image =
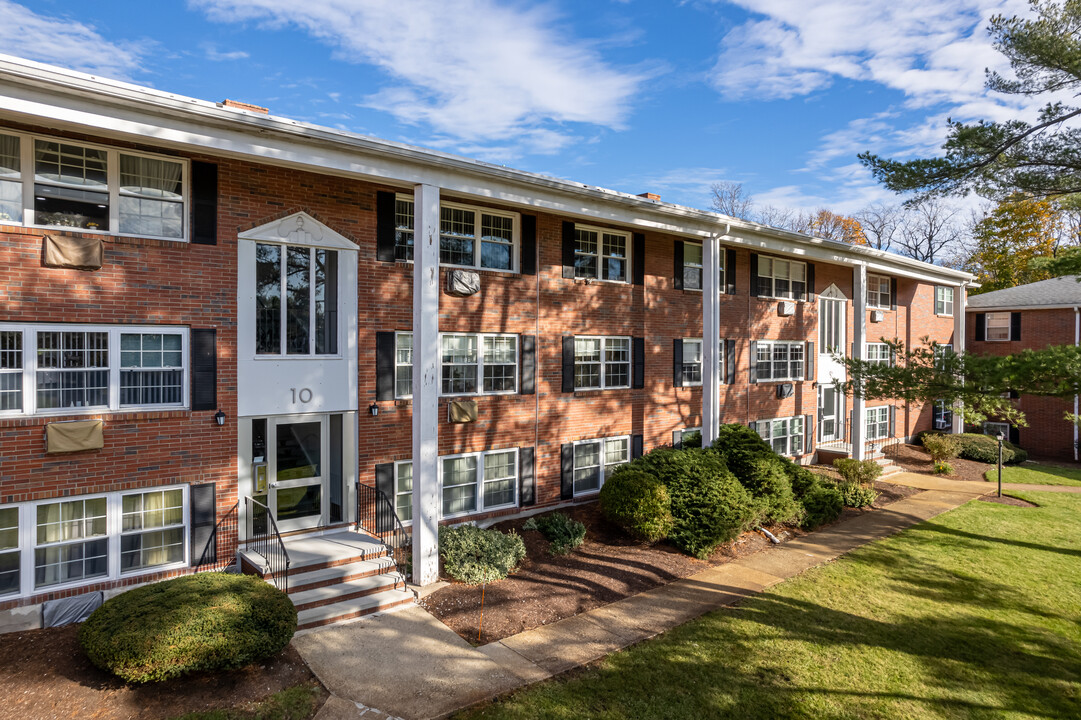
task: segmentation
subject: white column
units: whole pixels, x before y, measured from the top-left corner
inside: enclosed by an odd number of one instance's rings
[[[430,185],[416,185],[414,192],[413,369],[412,402],[412,462],[413,484],[412,501],[413,581],[419,585],[427,585],[438,580],[438,525],[441,495],[438,477],[438,404],[440,387],[439,334],[439,235],[440,189]]]
[[[866,303],[866,288],[867,280],[866,265],[858,264],[853,269],[853,328],[852,351],[853,357],[861,360],[865,358],[867,312]],[[861,460],[865,458],[864,444],[866,423],[866,406],[862,397],[853,392],[852,403],[852,413],[849,436],[849,440],[852,450],[851,457]]]
[[[719,236],[713,235],[703,241],[703,293],[703,392],[702,431],[703,447],[709,447],[717,438],[720,419],[720,364],[721,352],[719,336],[720,288],[720,266],[722,249],[719,242]]]
[[[953,349],[957,353],[964,353],[966,345],[966,321],[967,285],[963,283],[955,289]],[[964,433],[964,422],[962,414],[962,406],[959,402],[953,409],[952,433]]]

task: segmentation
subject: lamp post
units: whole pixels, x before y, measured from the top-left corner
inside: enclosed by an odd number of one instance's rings
[[[1003,448],[1004,434],[1000,432],[997,435],[998,446],[997,465],[998,487],[997,495],[1001,498],[1002,494],[1002,466]]]

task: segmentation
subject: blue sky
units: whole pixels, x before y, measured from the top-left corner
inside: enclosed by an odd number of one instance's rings
[[[807,210],[825,206],[845,214],[894,197],[876,185],[855,159],[862,149],[896,157],[935,153],[945,134],[945,119],[998,119],[1033,112],[1015,100],[988,96],[983,87],[985,67],[1002,68],[1003,59],[987,43],[985,28],[990,15],[1024,13],[1022,0],[604,0],[533,3],[492,0],[190,0],[183,2],[64,0],[0,0],[0,51],[213,101],[231,98],[266,106],[275,114],[456,153],[632,193],[652,191],[673,202],[706,208],[712,181],[740,181],[758,204]]]

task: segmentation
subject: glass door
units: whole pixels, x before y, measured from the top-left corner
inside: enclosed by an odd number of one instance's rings
[[[328,449],[325,417],[273,419],[271,437],[274,447],[270,455],[269,507],[281,532],[316,527],[324,524]]]
[[[820,385],[818,389],[819,437],[819,443],[828,443],[843,439],[843,427],[840,421],[839,408],[840,394],[835,386],[824,386]]]

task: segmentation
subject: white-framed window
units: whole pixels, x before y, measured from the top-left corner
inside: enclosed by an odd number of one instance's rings
[[[1011,312],[990,312],[986,314],[986,341],[1009,341],[1011,338]]]
[[[804,375],[804,364],[805,344],[798,342],[758,341],[756,345],[756,372],[758,381],[769,380],[802,380]]]
[[[758,296],[786,299],[802,300],[806,298],[807,284],[807,265],[803,262],[794,261],[766,256],[759,256],[757,273],[758,283]]]
[[[1003,422],[994,422],[988,421],[983,423],[982,429],[984,434],[993,437],[997,437],[1000,433],[1007,442],[1010,436],[1010,424]]]
[[[948,430],[952,428],[953,418],[953,413],[951,407],[946,400],[935,400],[933,407],[933,427],[937,430]]]
[[[616,437],[580,441],[573,443],[573,496],[589,494],[599,491],[608,476],[618,467],[630,461],[630,450],[631,444],[629,435]]]
[[[333,356],[338,354],[338,251],[312,247],[256,243],[256,354],[266,356],[305,356],[316,355]]]
[[[20,325],[0,324],[0,415],[23,414],[62,414],[111,410],[179,408],[186,406],[188,394],[188,328],[169,327],[50,325]]]
[[[684,386],[694,386],[702,384],[703,362],[703,339],[683,339],[682,344],[683,350],[682,377]]]
[[[86,142],[2,131],[0,135],[0,222],[23,223],[29,226],[67,228],[85,232],[107,232],[123,235],[182,241],[187,239],[187,224],[189,163],[185,159],[119,149]]]
[[[942,369],[943,359],[954,351],[952,343],[947,344],[935,344],[933,347],[933,355],[935,364],[937,368]]]
[[[575,277],[627,283],[630,279],[628,258],[631,239],[628,233],[580,225],[575,225]]]
[[[395,501],[396,514],[403,524],[411,524],[412,514],[412,496],[413,484],[412,461],[400,461],[394,463]]]
[[[631,383],[631,337],[583,337],[579,336],[575,338],[574,363],[575,390],[629,388]]]
[[[869,441],[885,439],[890,437],[890,406],[880,406],[866,409],[866,439]]]
[[[440,265],[517,272],[520,241],[520,215],[458,203],[442,202],[440,208]],[[395,204],[395,260],[412,261],[415,227],[415,201],[409,196],[397,196]]]
[[[796,456],[804,454],[804,416],[760,420],[755,423],[756,431],[772,448],[778,454],[784,456]]]
[[[508,449],[443,457],[439,458],[439,471],[442,490],[442,517],[450,517],[515,506],[517,502],[518,449]]]
[[[188,534],[187,485],[49,499],[0,507],[0,596],[25,595],[135,575],[141,572],[156,571],[184,566],[188,559]]]
[[[892,352],[888,344],[879,342],[873,343],[866,343],[866,358],[867,362],[886,365],[890,365],[892,360]]]
[[[679,444],[682,448],[687,446],[685,444],[688,438],[696,435],[699,436],[699,442],[701,442],[702,429],[700,426],[695,428],[686,428],[675,432],[674,435],[675,435],[674,439],[678,439]]]
[[[492,394],[512,394],[517,392],[518,360],[518,336],[480,333],[441,333],[439,337],[441,360],[441,396]],[[412,396],[413,337],[410,331],[395,333],[395,397],[404,399]]]
[[[703,246],[699,243],[684,242],[683,258],[683,289],[701,290],[703,286]]]
[[[891,308],[891,280],[889,277],[867,274],[867,307],[888,310]]]
[[[947,286],[935,286],[935,311],[936,315],[952,316],[954,313],[954,306],[955,288]]]

